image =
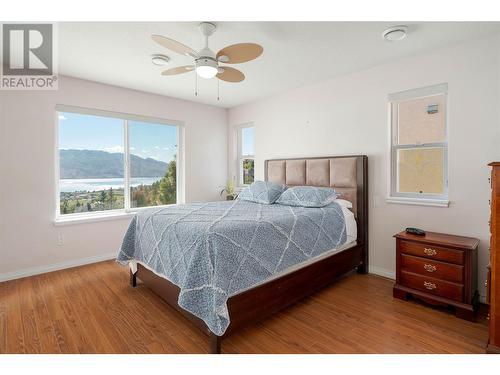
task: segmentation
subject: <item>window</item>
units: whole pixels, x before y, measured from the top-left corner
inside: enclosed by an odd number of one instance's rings
[[[134,121],[128,121],[129,130],[130,186],[131,207],[144,207],[177,203],[177,175],[176,171],[177,155],[177,127],[173,126]]]
[[[245,125],[237,128],[238,165],[239,185],[248,185],[254,182],[254,134],[254,127],[250,125]]]
[[[447,206],[448,202],[447,141],[447,84],[438,85],[389,95],[391,119],[391,184],[389,201],[441,205]]]
[[[180,124],[174,122],[157,119],[146,119],[135,116],[57,106],[58,126],[58,163],[59,169],[57,218],[79,217],[128,212],[138,208],[174,204],[179,201],[179,180],[178,176]]]

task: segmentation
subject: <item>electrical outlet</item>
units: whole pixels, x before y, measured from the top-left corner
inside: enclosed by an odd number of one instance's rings
[[[59,234],[57,238],[57,245],[59,246],[63,246],[64,244],[64,236],[61,234]]]

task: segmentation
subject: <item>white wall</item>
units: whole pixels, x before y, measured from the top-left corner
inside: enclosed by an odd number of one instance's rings
[[[109,257],[118,251],[122,237],[130,219],[125,219],[60,227],[54,227],[55,190],[55,104],[63,104],[177,120],[185,122],[185,197],[187,202],[216,200],[221,186],[225,185],[227,174],[227,121],[225,109],[67,77],[60,77],[58,91],[0,91],[0,280],[20,274],[42,270],[48,265],[55,268],[67,265]],[[64,246],[57,246],[58,234],[64,235]]]
[[[500,111],[500,76],[499,35],[423,54],[285,93],[275,97],[230,109],[228,114],[229,130],[229,173],[235,175],[235,151],[233,126],[253,121],[256,128],[256,178],[263,179],[263,161],[268,158],[336,155],[349,154],[365,154],[369,155],[370,247],[370,271],[388,276],[395,275],[395,241],[391,236],[409,226],[419,227],[428,230],[476,237],[481,240],[479,258],[479,291],[484,296],[484,284],[488,254],[489,229],[488,225],[490,188],[488,184],[489,168],[485,165],[493,159],[500,159]],[[427,207],[385,203],[388,186],[388,145],[389,131],[387,113],[387,94],[396,92],[446,82],[449,86],[449,181],[451,206],[447,208]]]

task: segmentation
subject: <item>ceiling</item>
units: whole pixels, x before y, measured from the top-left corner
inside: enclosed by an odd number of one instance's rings
[[[203,48],[203,39],[197,27],[199,22],[128,23],[99,22],[79,23],[67,22],[59,24],[59,73],[84,79],[229,108],[337,76],[364,69],[424,51],[484,36],[500,31],[500,23],[460,22],[232,22],[217,22],[217,30],[210,40],[210,48],[215,52],[228,45],[244,42],[255,42],[263,45],[264,53],[256,60],[233,66],[243,71],[247,78],[241,83],[220,82],[220,101],[217,100],[217,80],[198,79],[198,96],[195,96],[195,72],[172,76],[161,76],[161,71],[168,68],[193,63],[190,58],[170,52],[152,41],[150,34],[160,34],[177,40],[197,50]],[[399,42],[387,42],[380,35],[386,27],[403,23],[410,27],[407,38]],[[149,55],[163,52],[172,59],[167,67],[153,66]]]

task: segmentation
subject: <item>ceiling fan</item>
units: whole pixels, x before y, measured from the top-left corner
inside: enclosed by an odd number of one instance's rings
[[[207,79],[216,77],[222,81],[231,82],[240,82],[245,79],[245,75],[239,70],[232,67],[219,64],[238,64],[253,60],[261,55],[263,51],[262,46],[254,43],[241,43],[228,46],[222,49],[215,54],[208,46],[208,38],[216,31],[216,25],[209,22],[203,22],[198,26],[205,39],[205,47],[198,52],[187,46],[175,40],[159,35],[152,35],[152,39],[162,46],[172,51],[182,55],[188,56],[194,59],[193,64],[173,68],[163,71],[162,75],[166,76],[186,73],[195,70],[198,76]]]

